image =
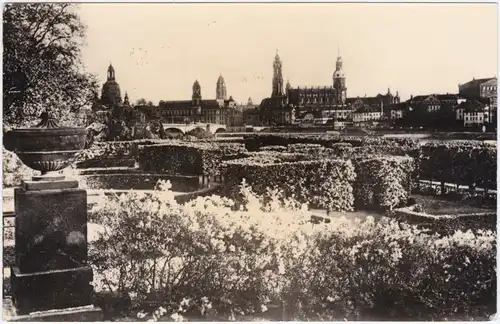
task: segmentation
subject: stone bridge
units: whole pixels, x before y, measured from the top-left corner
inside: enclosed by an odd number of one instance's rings
[[[213,134],[224,132],[227,130],[226,125],[221,124],[207,123],[180,124],[162,123],[163,127],[166,132],[181,132],[184,134],[194,129],[199,128],[209,132]]]

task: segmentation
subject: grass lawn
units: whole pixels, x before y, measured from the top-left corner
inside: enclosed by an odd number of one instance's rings
[[[473,206],[462,202],[452,201],[433,196],[413,195],[411,196],[417,201],[415,202],[423,207],[427,214],[434,215],[453,215],[464,214],[483,213],[487,213],[496,210],[492,208],[488,208]]]

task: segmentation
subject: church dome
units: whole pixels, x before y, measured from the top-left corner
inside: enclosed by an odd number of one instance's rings
[[[115,72],[113,66],[110,64],[109,68],[108,66],[107,81],[102,85],[101,100],[102,105],[104,105],[108,107],[112,107],[118,105],[122,103],[120,87],[115,78]]]

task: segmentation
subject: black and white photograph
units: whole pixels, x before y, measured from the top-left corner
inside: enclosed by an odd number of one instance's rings
[[[497,123],[499,24],[498,3],[256,2],[156,2],[57,2],[3,2],[2,29],[3,76],[2,123],[3,270],[2,319],[7,322],[347,322],[454,322],[497,321]]]

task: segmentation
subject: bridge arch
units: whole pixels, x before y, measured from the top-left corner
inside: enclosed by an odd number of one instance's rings
[[[164,129],[165,133],[184,134],[184,131],[181,129],[177,127],[169,127]]]
[[[196,127],[192,127],[188,132],[187,130],[185,134],[189,135],[198,136],[205,136],[208,134],[209,134],[204,127],[200,126],[194,126]]]
[[[226,132],[226,128],[222,127],[220,127],[215,130],[215,134],[221,133],[225,133]]]

